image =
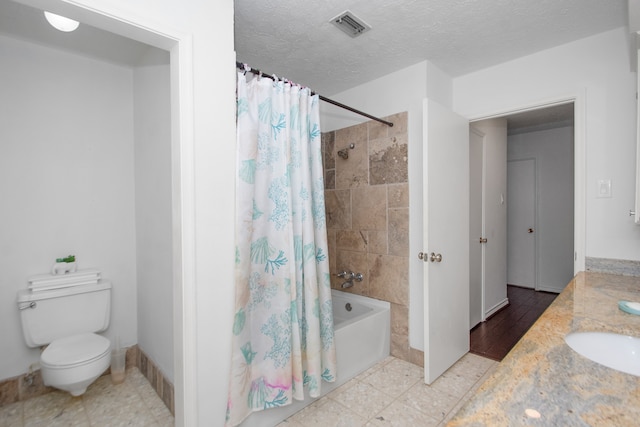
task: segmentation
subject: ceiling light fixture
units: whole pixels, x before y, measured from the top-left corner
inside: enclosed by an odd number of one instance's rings
[[[60,31],[67,32],[71,32],[77,29],[79,25],[79,22],[59,15],[44,11],[45,18],[53,27]]]

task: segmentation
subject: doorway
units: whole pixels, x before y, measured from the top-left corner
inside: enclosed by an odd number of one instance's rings
[[[471,215],[470,316],[472,332],[471,351],[480,354],[487,353],[487,339],[501,338],[488,333],[487,323],[498,324],[507,315],[512,323],[524,317],[525,325],[518,325],[516,329],[500,331],[494,329],[495,335],[505,335],[494,344],[509,350],[573,276],[574,262],[574,136],[573,102],[547,108],[503,116],[499,119],[506,121],[506,140],[504,161],[491,163],[491,168],[504,168],[506,181],[506,220],[502,225],[505,231],[504,267],[491,260],[490,253],[501,249],[487,233],[492,227],[481,226],[482,234],[479,238],[473,231],[474,217],[481,216],[483,224],[491,220],[487,215],[499,215],[499,211],[492,213],[487,208],[504,202],[501,193],[491,192],[489,185],[500,186],[500,181],[487,179],[487,148],[483,149],[482,172],[474,172],[479,161],[470,161],[471,185],[480,178],[483,182],[481,207],[471,199]],[[529,306],[520,302],[524,299],[539,302],[538,314],[525,313]],[[483,131],[482,145],[496,144],[486,140],[489,134],[479,121],[472,126]],[[481,280],[473,276],[479,269],[482,275]],[[496,281],[504,268],[504,279]],[[482,268],[477,267],[478,259],[482,259]],[[472,256],[475,249],[481,256]],[[480,323],[477,314],[481,305]],[[536,291],[551,292],[537,295]],[[552,251],[548,256],[542,249]],[[470,146],[472,158],[475,149]],[[469,142],[474,140],[473,131]],[[483,288],[478,291],[479,282]],[[541,207],[540,200],[545,200]]]
[[[56,92],[47,91],[42,95],[51,111],[64,112],[69,121],[75,121],[65,136],[58,128],[42,139],[52,146],[61,138],[80,160],[61,172],[79,175],[84,170],[96,171],[84,175],[106,177],[102,180],[75,179],[72,199],[82,200],[82,205],[96,205],[96,200],[108,200],[113,211],[104,209],[102,215],[73,213],[72,228],[82,231],[95,243],[86,243],[79,237],[71,243],[84,249],[84,265],[104,267],[113,283],[111,325],[105,335],[127,347],[145,340],[145,350],[153,355],[158,370],[174,377],[158,383],[168,391],[169,379],[176,387],[174,396],[179,420],[184,412],[185,376],[183,372],[184,359],[190,356],[183,342],[183,330],[196,330],[187,326],[182,304],[194,304],[190,297],[193,286],[182,281],[183,267],[193,260],[191,255],[183,255],[182,244],[189,244],[193,239],[183,233],[192,204],[189,194],[192,170],[189,154],[192,140],[186,136],[193,132],[189,115],[193,101],[184,88],[190,87],[188,68],[192,61],[184,36],[157,24],[144,26],[122,11],[112,12],[54,1],[47,5],[50,10],[81,20],[82,40],[91,40],[86,49],[82,43],[74,44],[70,36],[41,38],[46,32],[37,30],[41,22],[45,26],[41,10],[28,6],[28,2],[4,2],[2,8],[4,17],[11,16],[18,25],[4,27],[7,42],[24,49],[27,43],[34,46],[25,57],[36,65],[50,64],[53,58],[64,64],[54,63],[59,77],[67,68],[79,75],[67,74],[57,86],[79,87],[79,77],[88,76],[83,88],[87,90],[55,97]],[[131,55],[140,52],[145,54],[138,67]],[[59,49],[63,54],[48,54],[49,49]],[[50,214],[43,214],[47,219],[38,221],[51,224]],[[43,66],[52,82],[53,66],[49,71]],[[89,79],[102,77],[103,81],[96,83]],[[30,110],[24,107],[22,114],[25,118]],[[95,182],[104,183],[97,192]],[[58,181],[49,174],[49,182]],[[94,103],[106,111],[93,108]],[[62,119],[55,124],[67,124]],[[78,188],[87,189],[83,195]]]

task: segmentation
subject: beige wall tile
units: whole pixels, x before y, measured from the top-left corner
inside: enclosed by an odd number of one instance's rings
[[[335,274],[337,272],[336,261],[337,257],[336,242],[336,229],[328,229],[327,232],[328,248],[329,266],[331,274]]]
[[[335,132],[326,132],[322,133],[321,140],[322,149],[323,153],[323,165],[325,169],[331,169],[335,168]]]
[[[136,367],[139,365],[137,364],[139,348],[137,344],[133,346],[126,349],[126,355],[125,368],[128,369],[135,366]]]
[[[391,255],[404,256],[409,256],[409,208],[401,208],[397,209],[388,209],[388,238],[389,254]]]
[[[324,181],[324,185],[325,189],[335,189],[335,169],[330,169],[325,171]]]
[[[408,258],[385,255],[381,255],[369,254],[367,259],[369,268],[369,278],[370,296],[379,299],[406,306],[408,306]]]
[[[424,367],[424,352],[420,350],[410,347],[409,350],[409,359],[408,361],[414,364],[419,366]]]
[[[391,333],[391,355],[398,358],[409,361],[409,352],[408,337],[407,335],[403,335]]]
[[[19,401],[19,382],[18,378],[10,378],[0,382],[0,406],[2,406],[17,402]]]
[[[19,377],[19,399],[22,401],[26,400],[49,393],[54,390],[52,387],[45,386],[41,373],[41,370],[37,370],[33,372],[31,384],[26,381],[26,377],[23,375]]]
[[[407,134],[408,130],[408,112],[402,112],[383,118],[386,120],[392,122],[394,126],[388,128],[388,136],[393,136],[403,134]]]
[[[368,122],[367,121],[368,127],[368,139],[373,140],[382,138],[386,138],[388,136],[388,132],[389,126],[385,124],[373,120]],[[395,122],[394,125],[395,127]]]
[[[336,272],[332,272],[332,287],[348,292],[360,295],[369,296],[369,275],[367,269],[367,253],[351,251],[339,250],[337,252]],[[363,274],[363,280],[360,282],[354,281],[354,287],[342,289],[340,285],[345,282],[345,279],[336,276],[337,273],[342,271],[351,271]]]
[[[341,129],[335,131],[335,151],[337,151],[348,146],[352,143],[357,144],[366,141],[368,138],[368,133],[367,122]]]
[[[408,325],[408,307],[400,304],[391,303],[391,332],[396,334],[409,336],[408,335],[409,330]]]
[[[381,231],[368,231],[368,253],[380,254],[384,255],[388,254],[388,232],[383,230]]]
[[[352,190],[352,228],[356,230],[387,230],[387,219],[386,186],[375,186],[371,187],[360,188]]]
[[[406,133],[397,136],[369,141],[369,181],[371,185],[398,183],[408,182],[408,146]]]
[[[367,140],[355,144],[354,149],[348,149],[348,159],[344,159],[340,157],[336,157],[335,165],[336,175],[335,180],[336,189],[343,189],[361,187],[369,185],[369,157]],[[342,146],[338,146],[337,150],[347,147],[348,143]]]
[[[325,193],[325,205],[327,224],[327,228],[332,229],[350,229],[352,220],[351,203],[351,190],[327,190]]]
[[[390,208],[409,207],[409,183],[400,183],[398,184],[392,184],[388,185],[388,207]]]
[[[336,233],[336,248],[339,250],[346,250],[363,252],[367,252],[367,236],[366,231],[354,230],[338,230]]]

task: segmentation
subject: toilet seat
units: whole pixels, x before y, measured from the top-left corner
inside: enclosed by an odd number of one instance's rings
[[[92,333],[82,333],[52,341],[46,348],[41,355],[40,362],[43,367],[58,369],[62,368],[66,369],[87,364],[104,357],[109,354],[111,345],[109,340],[102,336]]]

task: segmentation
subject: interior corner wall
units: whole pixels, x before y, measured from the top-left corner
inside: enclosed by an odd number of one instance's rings
[[[139,65],[134,68],[135,186],[136,236],[138,345],[155,363],[170,382],[174,383],[173,348],[173,312],[172,217],[171,134],[170,77],[169,53],[151,47]]]
[[[27,288],[27,276],[48,272],[56,258],[75,254],[80,268],[100,268],[104,278],[113,281],[111,324],[105,335],[112,339],[117,333],[124,344],[137,342],[134,202],[133,115],[133,77],[131,68],[117,66],[0,35],[0,86],[0,143],[2,147],[0,158],[0,251],[3,269],[0,284],[0,380],[26,373],[30,364],[39,360],[40,349],[28,349],[23,337],[16,301],[16,291]]]
[[[441,104],[442,105],[450,109],[452,108],[453,100],[453,79],[432,63],[427,60],[427,82],[426,80],[427,88],[426,97]]]
[[[454,111],[470,119],[477,119],[547,102],[551,99],[581,95],[585,97],[584,131],[586,159],[585,193],[586,213],[586,256],[630,260],[640,260],[640,229],[627,214],[634,205],[635,192],[636,112],[636,73],[631,71],[629,64],[628,37],[626,28],[619,28],[453,79]],[[611,179],[613,191],[612,198],[596,198],[599,179]]]

